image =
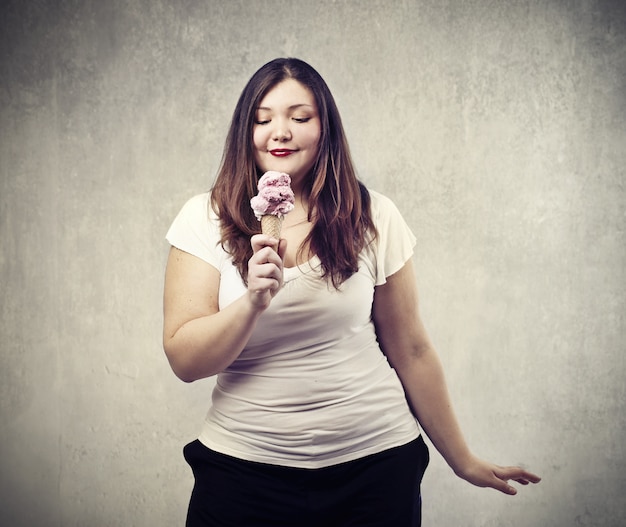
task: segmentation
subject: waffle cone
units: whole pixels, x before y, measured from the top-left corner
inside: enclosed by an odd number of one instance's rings
[[[283,219],[273,215],[263,215],[261,218],[261,227],[262,233],[270,236],[277,239],[280,239],[281,228]]]

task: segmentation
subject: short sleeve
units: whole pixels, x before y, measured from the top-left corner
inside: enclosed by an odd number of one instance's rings
[[[174,220],[166,235],[167,241],[174,247],[191,254],[205,261],[220,270],[225,254],[220,243],[219,223],[217,217],[208,208],[209,193],[203,193],[195,196],[188,200]]]
[[[372,202],[372,216],[378,232],[378,237],[376,241],[376,285],[381,285],[385,283],[387,278],[401,269],[412,256],[416,242],[416,238],[393,202],[385,196],[370,190],[370,194]]]

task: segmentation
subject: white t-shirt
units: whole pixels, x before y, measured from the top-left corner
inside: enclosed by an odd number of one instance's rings
[[[370,190],[373,219],[378,231],[378,240],[363,250],[359,258],[359,270],[343,283],[339,291],[320,278],[320,261],[316,256],[305,264],[284,270],[284,285],[261,316],[244,350],[230,366],[218,375],[210,407],[199,437],[200,441],[213,450],[246,460],[297,467],[318,468],[355,459],[409,442],[419,436],[419,427],[408,406],[402,385],[379,347],[371,317],[371,310],[375,286],[384,284],[387,277],[399,270],[412,256],[415,238],[392,201],[380,194]],[[205,261],[220,271],[219,308],[223,308],[244,294],[246,290],[241,278],[229,255],[220,245],[219,221],[208,205],[209,193],[194,196],[186,203],[166,235],[170,244]]]

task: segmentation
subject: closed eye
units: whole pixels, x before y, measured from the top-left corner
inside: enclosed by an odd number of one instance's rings
[[[305,123],[309,121],[310,121],[311,118],[309,117],[303,117],[301,118],[293,118],[294,121],[298,123]]]

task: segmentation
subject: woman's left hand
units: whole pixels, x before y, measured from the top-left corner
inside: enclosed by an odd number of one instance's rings
[[[457,475],[472,484],[481,487],[490,487],[509,495],[513,495],[517,494],[517,490],[507,483],[511,480],[523,485],[527,485],[530,483],[537,483],[541,481],[540,477],[520,467],[514,466],[503,467],[474,458],[462,472],[458,472]]]

